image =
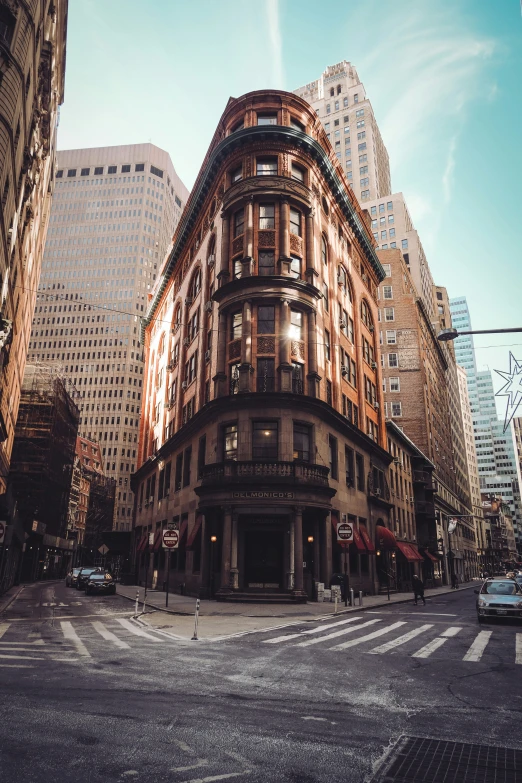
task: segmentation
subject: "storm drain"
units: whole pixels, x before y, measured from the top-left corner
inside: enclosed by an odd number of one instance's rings
[[[379,772],[372,779],[372,783],[522,783],[522,751],[513,749],[491,746],[403,736],[389,754]]]

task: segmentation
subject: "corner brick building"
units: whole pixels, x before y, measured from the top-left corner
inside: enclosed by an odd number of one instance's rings
[[[155,288],[145,322],[146,365],[137,472],[132,481],[135,494],[136,569],[138,577],[158,585],[184,586],[188,592],[227,598],[262,592],[302,600],[313,595],[315,581],[330,583],[331,575],[349,567],[352,587],[374,592],[379,582],[375,560],[375,530],[387,527],[392,506],[386,471],[391,458],[387,452],[379,362],[377,288],[384,274],[374,251],[366,215],[360,209],[317,116],[305,101],[287,92],[261,91],[230,100],[216,131]],[[179,529],[180,544],[168,567],[161,546],[161,531],[169,522]],[[341,521],[351,522],[356,534],[348,552],[337,543],[336,526]],[[155,541],[149,553],[149,533]]]

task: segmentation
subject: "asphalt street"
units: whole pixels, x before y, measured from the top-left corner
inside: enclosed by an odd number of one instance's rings
[[[429,600],[426,607],[403,604],[297,624],[218,641],[183,642],[133,622],[131,603],[118,596],[90,597],[57,583],[31,586],[0,617],[0,705],[0,779],[27,783],[143,780],[176,783],[246,780],[254,782],[324,783],[365,782],[392,743],[404,735],[522,748],[520,717],[522,710],[522,625],[505,623],[477,625],[473,590],[464,590]]]

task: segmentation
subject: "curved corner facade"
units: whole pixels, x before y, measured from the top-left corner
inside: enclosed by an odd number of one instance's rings
[[[141,578],[192,593],[229,599],[262,592],[304,600],[313,596],[317,581],[329,585],[333,573],[343,572],[345,551],[337,544],[337,522],[351,522],[357,534],[346,561],[353,588],[374,592],[378,583],[373,542],[377,525],[386,525],[392,504],[385,476],[391,458],[385,450],[386,438],[379,364],[377,286],[385,275],[374,251],[367,216],[361,211],[318,119],[311,107],[296,95],[261,90],[230,101],[220,121],[159,278],[144,325],[146,364],[144,399],[140,426],[139,469],[134,475],[136,567]],[[172,523],[179,529],[179,549],[167,559],[161,547],[161,529]]]

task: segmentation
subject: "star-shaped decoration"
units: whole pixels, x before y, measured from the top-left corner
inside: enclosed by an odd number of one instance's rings
[[[509,373],[496,370],[494,371],[503,377],[506,383],[496,394],[496,396],[507,396],[506,413],[504,425],[504,433],[508,429],[509,425],[519,406],[522,401],[522,364],[517,361],[510,351],[510,369]]]

